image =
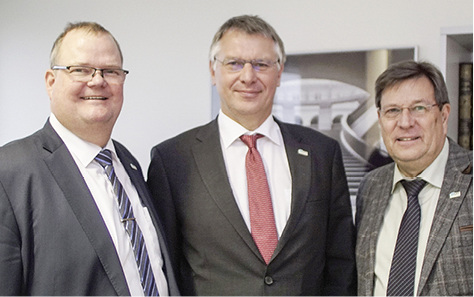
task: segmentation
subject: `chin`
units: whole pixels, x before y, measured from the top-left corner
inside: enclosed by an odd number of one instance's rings
[[[395,156],[393,159],[398,162],[408,164],[414,165],[415,162],[419,162],[423,160],[424,154],[420,154],[419,152],[416,154],[407,155],[407,154]]]

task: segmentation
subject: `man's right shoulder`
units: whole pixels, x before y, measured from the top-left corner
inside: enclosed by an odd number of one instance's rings
[[[212,121],[207,124],[192,128],[179,134],[175,136],[165,140],[158,144],[153,147],[153,149],[165,150],[166,149],[177,149],[190,146],[193,143],[204,137],[204,138],[210,135],[217,135],[214,133],[218,133],[217,125],[215,121]]]
[[[394,166],[393,162],[374,169],[368,172],[364,177],[361,182],[359,189],[376,184],[380,184],[381,183],[388,178],[389,178],[394,175],[393,174]]]
[[[41,142],[36,133],[21,139],[15,140],[0,147],[0,181],[5,187],[13,185],[15,181],[19,183],[19,179],[26,180],[29,176],[37,174],[37,170],[42,167],[43,163]]]
[[[0,163],[3,163],[13,159],[22,159],[27,158],[31,155],[34,155],[34,151],[37,150],[38,135],[39,131],[38,132],[23,138],[11,141],[0,148]]]

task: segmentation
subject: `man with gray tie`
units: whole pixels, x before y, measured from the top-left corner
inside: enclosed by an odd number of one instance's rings
[[[395,162],[372,171],[363,180],[358,192],[356,222],[358,231],[356,251],[358,278],[358,294],[364,296],[374,295],[379,296],[451,296],[460,295],[473,296],[473,232],[472,152],[466,150],[447,137],[448,120],[451,109],[445,83],[440,71],[430,63],[425,62],[405,61],[391,66],[376,80],[376,104],[383,139],[388,152]]]

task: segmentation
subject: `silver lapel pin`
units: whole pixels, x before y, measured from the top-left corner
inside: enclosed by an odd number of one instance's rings
[[[461,196],[461,192],[459,191],[455,191],[457,192],[451,192],[449,195],[449,197],[450,199],[459,197]]]
[[[298,154],[305,156],[308,156],[308,152],[307,151],[302,149],[298,149],[297,153],[298,151]]]

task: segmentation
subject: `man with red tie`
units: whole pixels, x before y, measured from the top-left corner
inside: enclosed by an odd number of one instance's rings
[[[209,64],[212,80],[220,96],[221,109],[217,118],[206,125],[195,128],[153,147],[148,181],[157,208],[163,219],[182,293],[188,295],[354,295],[355,289],[354,231],[348,190],[340,148],[337,142],[309,128],[283,123],[272,116],[273,99],[284,68],[285,56],[283,43],[273,28],[259,17],[246,15],[232,18],[222,25],[215,35],[211,46]]]

